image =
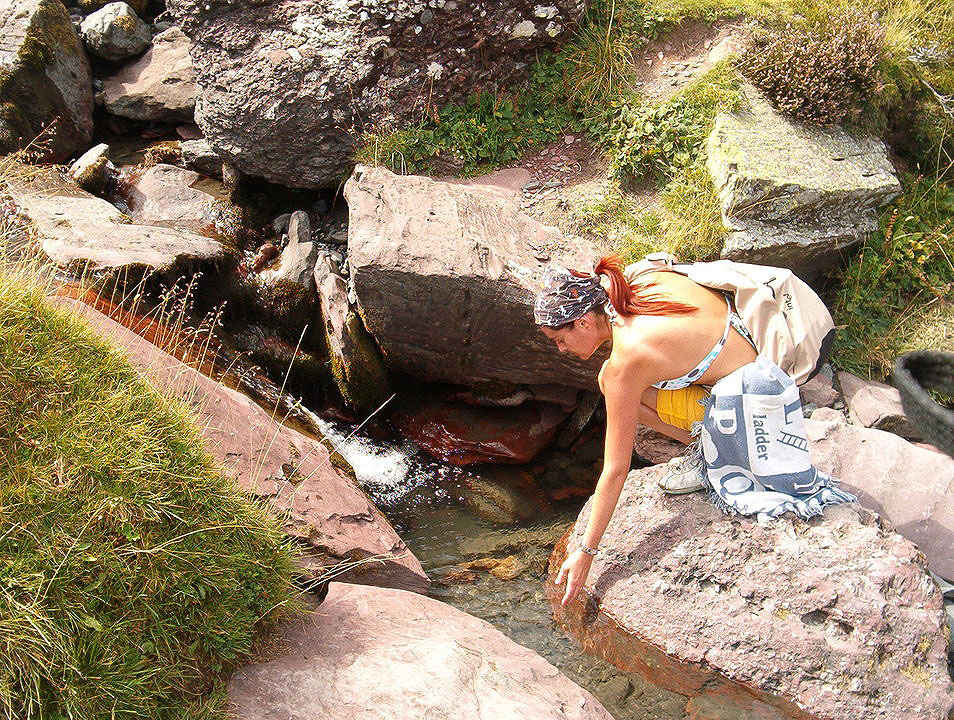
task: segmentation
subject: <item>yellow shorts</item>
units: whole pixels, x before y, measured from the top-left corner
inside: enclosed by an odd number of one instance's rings
[[[693,384],[681,389],[671,390],[658,390],[656,411],[662,421],[668,424],[688,431],[692,423],[703,419],[705,407],[700,401],[705,401],[709,396],[709,390],[702,386]]]

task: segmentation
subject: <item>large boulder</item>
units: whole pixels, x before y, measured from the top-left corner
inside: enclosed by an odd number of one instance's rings
[[[31,226],[43,251],[56,264],[62,267],[91,270],[99,274],[121,276],[141,274],[144,269],[170,275],[188,271],[221,258],[224,253],[222,243],[189,231],[129,223],[129,219],[110,203],[83,190],[74,182],[47,168],[34,171],[18,172],[4,185],[16,209]]]
[[[189,54],[190,42],[177,27],[171,27],[152,38],[152,46],[138,59],[125,66],[116,74],[104,80],[103,94],[107,110],[112,114],[137,120],[161,121],[174,123],[192,122],[196,96],[195,73]]]
[[[120,61],[139,54],[151,44],[152,31],[126,2],[113,2],[87,16],[81,24],[81,31],[86,44],[95,55],[110,61]]]
[[[765,98],[751,86],[745,86],[748,109],[718,115],[707,143],[707,163],[719,195],[724,223],[731,231],[724,245],[723,258],[791,268],[804,277],[813,278],[877,226],[877,209],[900,193],[900,185],[889,160],[884,143],[872,136],[855,137],[839,127],[808,127],[776,112]]]
[[[289,621],[281,627],[282,642],[276,644],[278,656],[238,670],[227,685],[231,715],[238,720],[272,720],[296,718],[339,720],[471,718],[475,720],[611,720],[611,716],[591,694],[571,681],[538,654],[513,642],[490,624],[435,599],[396,590],[332,583],[325,600],[302,620]]]
[[[334,465],[326,445],[279,423],[273,413],[264,409],[243,394],[209,378],[104,315],[77,301],[62,301],[90,322],[96,331],[122,348],[129,359],[162,391],[187,403],[195,414],[207,450],[243,490],[267,501],[284,520],[285,531],[304,545],[307,565],[314,572],[346,561],[353,566],[337,580],[388,586],[425,593],[430,583],[422,567],[385,518],[355,482]]]
[[[7,0],[0,4],[0,153],[12,152],[29,144],[46,128],[56,121],[34,148],[45,161],[63,162],[88,148],[92,139],[93,94],[90,70],[86,55],[69,15],[60,0]]]
[[[899,533],[915,543],[925,553],[932,571],[954,583],[954,460],[944,454],[917,446],[892,433],[831,421],[806,420],[806,431],[813,460],[819,468],[841,479],[842,487],[856,495],[861,504],[878,512],[891,521]]]
[[[586,270],[594,266],[593,250],[583,243],[565,237],[555,228],[543,225],[522,212],[511,192],[494,187],[453,184],[416,176],[397,176],[385,169],[358,167],[343,190],[349,206],[348,262],[362,318],[381,348],[387,365],[424,379],[469,385],[491,382],[550,384],[594,389],[602,354],[585,363],[561,354],[533,323],[532,304],[544,265],[551,261]]]
[[[292,187],[334,187],[349,170],[362,132],[379,131],[418,121],[429,108],[437,108],[483,89],[510,87],[522,77],[539,52],[567,38],[585,10],[586,0],[555,0],[545,3],[527,0],[503,3],[463,0],[309,3],[286,0],[234,3],[223,0],[169,0],[168,6],[195,44],[192,51],[200,89],[195,118],[213,148],[242,172]]]
[[[947,626],[941,595],[916,547],[856,503],[829,507],[823,516],[807,523],[787,516],[763,525],[751,518],[727,517],[700,494],[665,496],[656,484],[665,467],[657,466],[629,474],[580,596],[565,608],[561,607],[562,587],[551,588],[555,618],[588,648],[625,671],[638,672],[655,684],[687,697],[686,714],[693,720],[900,720],[947,720],[954,709],[954,691],[947,667]],[[550,561],[550,581],[566,555],[578,547],[593,503],[589,500],[574,527],[556,546]]]

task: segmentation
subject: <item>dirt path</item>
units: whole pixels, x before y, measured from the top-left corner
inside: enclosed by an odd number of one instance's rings
[[[580,221],[574,211],[587,203],[600,202],[611,186],[608,161],[581,134],[569,133],[557,140],[528,152],[519,160],[511,164],[510,169],[521,172],[520,177],[530,177],[521,187],[522,205],[528,212],[547,224],[555,225],[565,232],[581,234]],[[743,48],[750,35],[749,27],[742,20],[723,20],[711,25],[701,21],[689,21],[663,36],[650,42],[636,53],[635,81],[632,88],[651,103],[661,103],[706,72],[719,61]],[[636,213],[658,208],[658,192],[653,183],[648,182],[626,192],[627,206]]]

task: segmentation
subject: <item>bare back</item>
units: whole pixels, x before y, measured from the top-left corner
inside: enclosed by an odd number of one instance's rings
[[[681,274],[668,271],[658,271],[640,275],[637,282],[656,282],[649,291],[695,306],[697,311],[680,315],[620,317],[613,326],[613,342],[611,360],[626,361],[628,355],[638,353],[644,363],[648,357],[651,366],[643,368],[649,381],[653,383],[680,377],[694,368],[723,336],[727,318],[727,306],[724,296],[718,292],[700,285]],[[757,355],[750,344],[733,327],[729,333],[725,346],[705,373],[695,381],[699,384],[710,385],[742,366],[754,360]]]

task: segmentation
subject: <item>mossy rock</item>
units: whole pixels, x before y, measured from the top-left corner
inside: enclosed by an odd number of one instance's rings
[[[78,0],[77,4],[85,16],[117,0]],[[124,0],[140,17],[144,17],[149,3],[148,0]]]
[[[375,343],[357,314],[353,311],[348,313],[343,333],[347,339],[347,357],[333,349],[338,345],[332,338],[333,329],[330,322],[326,322],[325,327],[332,373],[339,391],[346,403],[361,415],[370,414],[386,401],[391,392],[390,378]]]
[[[2,30],[16,37],[18,32],[24,32],[22,40],[16,48],[16,57],[0,75],[0,153],[17,151],[31,143],[39,159],[50,162],[63,162],[87,148],[91,142],[93,98],[89,65],[81,43],[66,9],[59,0],[40,0],[36,3],[20,2],[19,7],[28,14],[25,20],[22,15],[11,18]],[[49,72],[50,65],[55,67],[55,72]]]

